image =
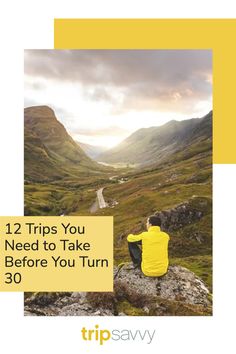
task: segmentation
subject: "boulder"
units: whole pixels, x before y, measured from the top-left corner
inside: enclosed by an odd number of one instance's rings
[[[212,203],[211,199],[203,197],[198,197],[194,196],[186,202],[180,204],[173,208],[163,211],[157,211],[155,214],[160,217],[162,223],[161,227],[164,231],[169,232],[175,231],[180,229],[187,225],[190,225],[195,222],[199,221],[202,217],[210,213],[212,207]]]
[[[180,266],[170,266],[167,274],[161,277],[148,277],[144,276],[140,269],[131,269],[126,263],[114,269],[114,292],[72,293],[58,293],[62,296],[50,296],[48,292],[43,295],[37,292],[25,300],[25,315],[50,316],[128,316],[132,315],[140,316],[193,315],[211,315],[212,308],[211,303],[211,296],[204,282],[192,272],[187,269]]]
[[[116,296],[116,298],[120,300],[124,299],[134,306],[143,308],[144,312],[155,315],[180,315],[187,314],[189,308],[189,314],[211,314],[211,296],[209,291],[203,281],[192,272],[185,268],[180,266],[170,266],[167,273],[161,277],[147,277],[138,269],[131,270],[125,265],[117,271],[114,284]]]

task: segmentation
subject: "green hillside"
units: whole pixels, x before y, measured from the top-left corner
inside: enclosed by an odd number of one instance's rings
[[[25,144],[24,142],[25,152],[24,156],[25,160],[25,180],[28,182],[49,182],[64,179],[78,178],[82,179],[90,175],[99,175],[106,169],[89,158],[85,153],[71,137],[67,132],[63,125],[58,121],[52,109],[46,106],[27,107],[24,112]]]
[[[112,149],[108,150],[96,157],[97,161],[102,161],[108,163],[119,163],[136,164],[142,167],[156,163],[160,163],[170,156],[177,152],[187,149],[192,145],[200,142],[204,142],[212,136],[212,111],[207,115],[200,119],[192,119],[181,121],[171,121],[164,125],[159,127],[142,128],[135,132],[117,146]]]
[[[211,286],[212,225],[212,161],[211,144],[209,144],[207,149],[203,152],[195,146],[187,152],[184,153],[184,159],[180,160],[180,152],[175,156],[171,156],[170,160],[157,167],[145,171],[124,175],[126,182],[121,184],[115,183],[105,188],[103,193],[106,201],[115,206],[109,209],[103,209],[97,212],[96,215],[114,215],[115,245],[115,261],[118,263],[129,259],[126,241],[126,238],[129,233],[138,233],[144,230],[147,217],[153,214],[160,213],[168,213],[173,216],[169,229],[167,229],[171,237],[170,246],[169,248],[171,260],[181,265],[188,265],[189,269],[195,271],[199,275]],[[187,210],[185,214],[182,210]]]
[[[47,113],[50,118],[38,119],[39,112],[26,111],[25,136],[25,176],[26,180],[25,189],[25,215],[113,215],[114,219],[114,256],[116,264],[129,260],[126,237],[130,233],[139,233],[145,229],[146,218],[152,214],[161,213],[165,220],[164,225],[171,238],[170,245],[170,263],[182,265],[197,273],[211,288],[212,266],[212,113],[201,119],[197,119],[180,122],[171,122],[164,126],[165,136],[161,142],[155,143],[156,135],[151,138],[144,134],[143,143],[145,148],[142,153],[142,139],[136,139],[140,147],[133,153],[131,147],[125,153],[132,152],[133,158],[143,160],[143,156],[150,154],[155,156],[147,160],[150,164],[144,168],[134,169],[116,169],[104,168],[88,158],[71,138],[63,127],[47,108]],[[91,207],[95,202],[97,189],[104,187],[103,196],[110,207],[96,210],[91,214]],[[153,152],[157,145],[161,148],[161,156]],[[143,129],[133,134],[143,136]],[[43,110],[46,117],[45,106]],[[166,151],[164,145],[166,141]]]
[[[77,143],[90,158],[94,159],[99,155],[105,151],[107,150],[107,148],[102,146],[96,146],[79,142],[77,142]]]

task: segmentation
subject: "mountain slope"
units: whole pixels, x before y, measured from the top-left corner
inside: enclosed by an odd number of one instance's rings
[[[89,157],[93,159],[107,150],[107,148],[102,146],[96,146],[79,142],[77,142],[77,143]]]
[[[25,176],[26,180],[35,181],[39,182],[52,180],[75,174],[101,170],[100,165],[90,159],[85,153],[71,137],[67,132],[63,125],[58,121],[52,109],[46,106],[36,106],[27,108],[24,111],[25,146]]]
[[[212,137],[212,111],[207,115],[200,119],[192,119],[181,121],[171,121],[160,127],[143,128],[135,132],[126,139],[120,144],[114,148],[107,151],[100,155],[95,159],[108,163],[127,163],[136,164],[141,166],[150,165],[161,162],[174,153],[178,151],[182,151],[195,144],[201,144]]]

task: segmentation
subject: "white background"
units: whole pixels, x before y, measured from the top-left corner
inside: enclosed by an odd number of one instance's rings
[[[23,293],[0,293],[0,351],[4,353],[64,353],[117,353],[135,350],[146,351],[150,353],[173,353],[177,354],[218,352],[235,353],[234,325],[235,301],[234,285],[235,281],[235,207],[236,193],[235,189],[236,173],[236,165],[214,165],[214,317],[177,317],[150,318],[122,317],[103,318],[97,317],[27,317],[23,318]],[[1,153],[0,176],[0,215],[23,215],[23,48],[53,48],[53,19],[61,17],[68,18],[202,18],[233,18],[235,14],[233,1],[195,1],[146,1],[108,1],[77,1],[34,1],[9,1],[1,4],[0,17],[1,34],[0,79],[1,91],[0,122],[0,149]],[[100,328],[115,329],[156,329],[155,339],[150,345],[110,341],[101,346],[94,342],[82,342],[80,332],[82,326],[92,329],[98,323]]]

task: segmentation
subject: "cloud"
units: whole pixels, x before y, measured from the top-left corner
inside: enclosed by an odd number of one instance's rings
[[[38,104],[39,103],[35,100],[28,97],[25,97],[24,102],[24,107],[37,106]]]
[[[79,128],[78,130],[74,129],[73,132],[73,134],[78,134],[88,136],[118,136],[116,137],[121,136],[127,135],[128,131],[128,130],[122,128],[117,126],[108,126],[110,127],[100,128],[96,128],[96,130],[92,129],[87,129]]]
[[[28,90],[42,90],[46,88],[46,84],[41,82],[33,82],[25,81],[25,85],[24,88]]]
[[[112,114],[119,114],[131,110],[150,110],[188,112],[192,112],[194,106],[200,101],[210,100],[212,92],[212,52],[208,50],[26,50],[25,55],[25,73],[32,77],[56,82],[75,83],[81,86],[85,98],[95,102],[110,102]]]

